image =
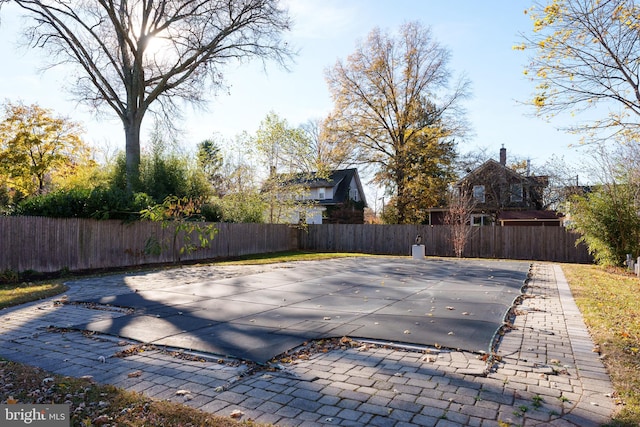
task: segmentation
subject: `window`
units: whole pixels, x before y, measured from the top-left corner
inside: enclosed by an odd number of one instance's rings
[[[492,225],[493,222],[491,216],[487,215],[480,214],[478,215],[471,215],[471,219],[470,222],[472,226],[483,226]]]
[[[319,189],[318,192],[318,199],[320,200],[324,200],[325,198],[325,190],[323,189]]]
[[[475,185],[473,188],[473,196],[476,200],[476,201],[480,203],[484,203],[485,201],[485,186],[483,185]]]
[[[511,194],[510,198],[511,202],[522,202],[523,200],[523,185],[520,183],[516,184],[511,184]]]

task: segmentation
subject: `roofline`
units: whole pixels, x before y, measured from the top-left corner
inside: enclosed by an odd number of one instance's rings
[[[365,196],[364,190],[362,186],[357,168],[352,168],[354,171],[354,176],[362,201],[364,204],[364,206],[368,206],[366,199],[366,194]],[[346,170],[350,170],[352,169],[348,169]]]
[[[564,221],[560,218],[556,219],[545,219],[532,218],[528,219],[498,219],[497,222],[498,222],[502,225],[504,225],[504,223],[508,223],[512,222],[516,223],[523,222],[528,222],[549,223],[558,223],[562,224],[563,222]]]

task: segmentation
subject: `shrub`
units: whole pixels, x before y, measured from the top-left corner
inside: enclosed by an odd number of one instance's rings
[[[571,201],[571,216],[573,221],[569,227],[579,232],[582,236],[579,240],[585,243],[599,265],[622,265],[626,258],[626,254],[632,254],[634,257],[640,255],[640,219],[635,202],[635,195],[631,186],[624,184],[612,184],[597,188],[591,193],[581,196],[574,196]]]
[[[207,181],[202,171],[198,170],[187,157],[179,156],[175,154],[166,154],[161,151],[150,155],[142,156],[140,167],[140,181],[134,184],[134,191],[148,194],[156,204],[161,204],[169,196],[194,198],[207,197],[212,194],[212,187]],[[113,187],[124,191],[126,187],[126,175],[125,158],[122,153],[116,160],[110,180]]]
[[[15,212],[18,215],[40,216],[53,217],[86,217],[86,203],[91,193],[91,189],[81,188],[74,188],[67,190],[61,190],[42,195],[31,197],[20,202],[17,206]]]
[[[239,193],[229,194],[217,200],[216,203],[221,210],[223,222],[240,223],[264,223],[264,214],[267,206],[258,193],[246,192],[248,193]]]
[[[155,203],[149,196],[143,193],[130,194],[118,188],[97,187],[93,189],[81,188],[74,188],[56,191],[45,195],[35,196],[20,202],[15,210],[14,214],[19,215],[40,216],[64,218],[79,218],[118,219],[129,220],[138,218],[140,211]]]
[[[201,214],[205,221],[210,222],[223,222],[223,214],[221,206],[210,202],[211,203],[206,203],[202,205],[201,210]]]

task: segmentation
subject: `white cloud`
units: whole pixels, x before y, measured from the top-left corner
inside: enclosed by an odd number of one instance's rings
[[[292,33],[294,37],[312,39],[339,38],[352,29],[357,22],[358,10],[354,5],[345,5],[345,1],[323,0],[285,0],[283,3],[289,10],[290,15],[293,19],[294,23]]]

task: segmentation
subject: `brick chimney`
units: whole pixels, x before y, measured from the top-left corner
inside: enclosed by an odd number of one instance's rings
[[[504,166],[506,166],[506,147],[505,149],[504,146],[500,149],[500,164]]]

